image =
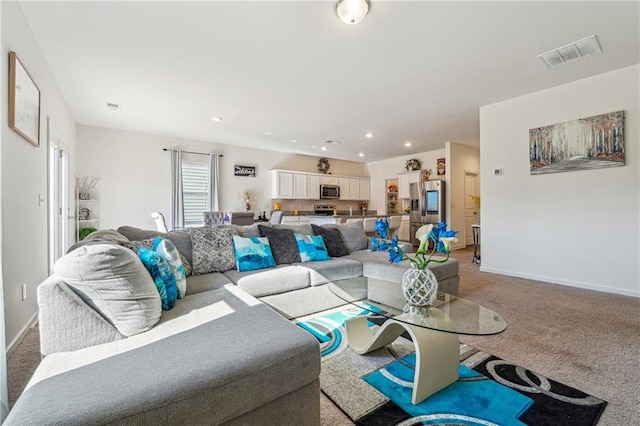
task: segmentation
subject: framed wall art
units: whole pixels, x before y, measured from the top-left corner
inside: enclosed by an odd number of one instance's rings
[[[15,52],[11,51],[9,55],[9,127],[25,139],[38,148],[40,144],[39,134],[40,130],[40,91],[31,77],[18,58]]]
[[[546,126],[529,130],[530,175],[622,166],[625,162],[624,129],[624,111],[617,111],[604,114]]]
[[[234,165],[234,176],[255,177],[256,177],[256,167],[254,166],[236,165]]]

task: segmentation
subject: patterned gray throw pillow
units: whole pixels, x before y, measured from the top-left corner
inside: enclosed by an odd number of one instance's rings
[[[234,249],[232,239],[238,233],[234,229],[204,226],[206,227],[189,228],[193,249],[193,275],[199,275],[212,272],[224,272],[236,268]]]

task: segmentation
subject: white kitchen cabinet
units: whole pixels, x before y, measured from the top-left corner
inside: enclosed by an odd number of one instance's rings
[[[293,198],[298,199],[306,199],[308,191],[308,175],[304,174],[294,173],[293,176]]]
[[[281,222],[279,223],[284,224],[300,224],[311,223],[311,218],[308,216],[297,216],[293,215],[295,216],[282,216]]]
[[[320,183],[324,185],[338,185],[339,183],[338,177],[325,175],[320,177]]]
[[[288,171],[276,170],[272,170],[272,191],[271,198],[278,199],[307,199],[308,195],[308,174],[302,173],[297,173]]]
[[[307,199],[312,200],[320,200],[320,176],[313,174],[308,175],[307,195]]]
[[[411,183],[419,182],[421,174],[421,171],[411,171],[413,172],[402,173],[398,174],[398,199],[406,199],[410,198],[410,192],[409,188]]]
[[[398,231],[398,234],[399,240],[404,241],[410,241],[410,219],[409,215],[402,215],[402,218],[400,227]]]
[[[360,195],[360,179],[358,178],[350,178],[348,179],[349,183],[349,192],[350,200],[361,200],[362,198]]]
[[[326,216],[311,216],[310,219],[311,224],[314,224],[319,226],[327,224],[338,224],[342,222],[342,220],[340,217]]]
[[[355,200],[368,201],[370,197],[370,179],[366,178],[325,175],[319,174],[275,169],[271,171],[272,179],[271,198],[276,199],[295,199],[320,200],[320,185],[339,185],[341,190],[340,200]]]
[[[289,199],[293,198],[294,192],[294,173],[285,171],[276,170],[272,170],[272,191],[271,198],[280,199]]]
[[[338,184],[340,187],[340,200],[351,200],[352,198],[350,193],[349,182],[350,179],[345,177],[339,177],[338,180]]]
[[[363,178],[359,179],[359,200],[368,201],[370,198],[370,179],[361,179]]]

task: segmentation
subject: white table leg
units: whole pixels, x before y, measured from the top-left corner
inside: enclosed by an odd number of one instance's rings
[[[412,397],[412,404],[418,404],[434,393],[455,382],[458,378],[459,350],[459,339],[457,334],[437,331],[412,325],[391,319],[387,320],[377,331],[374,335],[367,325],[367,317],[359,317],[347,321],[345,325],[347,340],[352,350],[361,355],[380,348],[392,342],[405,331],[410,334],[414,343],[416,355],[416,364]]]

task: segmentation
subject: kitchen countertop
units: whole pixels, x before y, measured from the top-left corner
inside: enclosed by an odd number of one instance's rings
[[[378,215],[376,210],[368,211],[366,216],[361,215],[356,213],[355,209],[353,213],[350,217],[348,210],[338,210],[338,217],[354,218],[375,217],[387,217],[383,215],[381,216]],[[318,214],[313,211],[307,211],[301,210],[298,212],[298,216],[324,217],[332,217],[332,215],[326,215]],[[284,216],[295,216],[294,211],[282,211]],[[270,213],[273,214],[273,211]]]

